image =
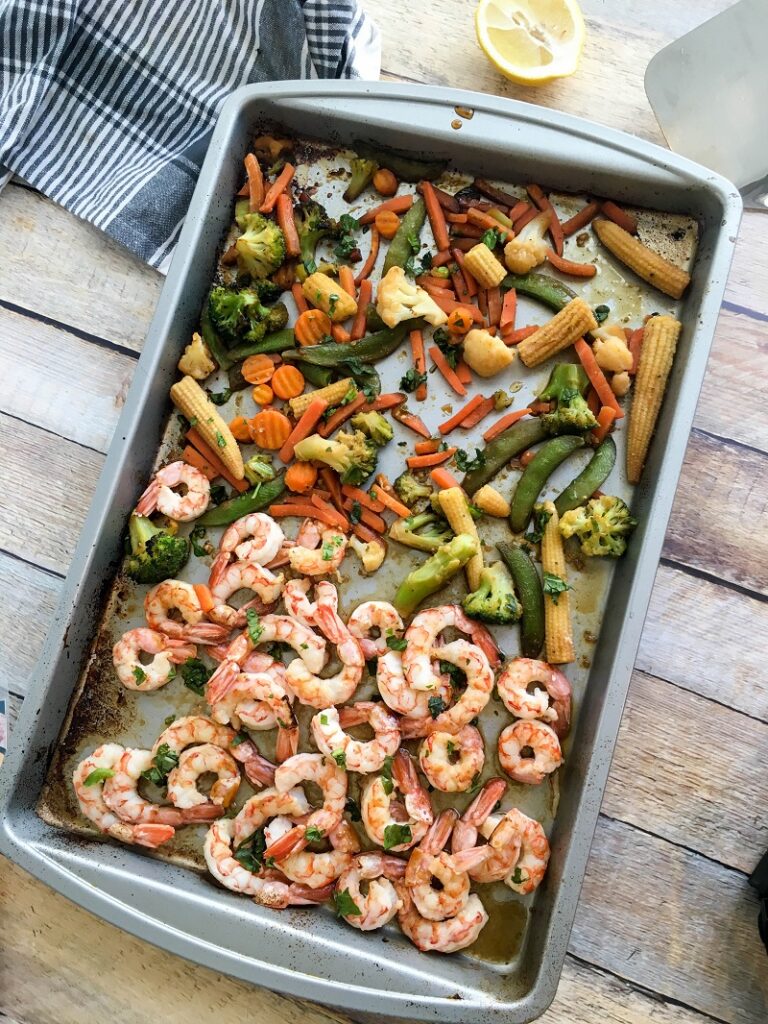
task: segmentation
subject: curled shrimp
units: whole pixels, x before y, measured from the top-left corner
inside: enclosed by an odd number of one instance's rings
[[[301,703],[320,709],[325,709],[337,704],[342,704],[351,699],[362,678],[365,662],[358,641],[348,633],[335,646],[342,667],[335,675],[325,678],[312,673],[301,659],[296,659],[287,667],[287,681]]]
[[[232,629],[241,628],[246,624],[248,608],[256,606],[257,611],[262,612],[280,598],[284,580],[282,575],[275,576],[271,571],[256,563],[244,561],[236,561],[226,566],[214,576],[213,571],[209,583],[214,605],[209,612],[210,618]],[[228,603],[231,597],[242,589],[256,593],[256,600],[236,609]]]
[[[322,580],[315,582],[315,602],[310,602],[308,595],[312,582],[304,579],[293,579],[286,584],[283,595],[284,603],[288,613],[310,628],[318,628],[331,643],[340,644],[349,634],[347,627],[338,614],[338,593],[336,587],[328,581]]]
[[[471,894],[457,915],[442,921],[433,921],[423,918],[419,913],[411,897],[406,884],[402,882],[397,886],[403,904],[398,914],[398,922],[402,930],[419,950],[449,953],[464,949],[475,941],[488,920],[488,916],[477,894]]]
[[[436,690],[440,684],[440,675],[433,669],[434,648],[441,632],[451,626],[469,636],[474,644],[481,649],[491,667],[498,665],[499,653],[492,636],[483,625],[467,617],[459,605],[445,605],[426,609],[416,615],[404,634],[407,645],[403,653],[403,670],[409,686],[418,690]]]
[[[157,690],[173,679],[176,673],[174,665],[183,663],[189,658],[195,658],[197,654],[196,645],[170,638],[163,633],[147,628],[140,628],[126,631],[113,647],[113,665],[122,684],[128,689],[146,692]],[[142,663],[140,657],[141,653],[153,655],[152,660],[146,664]]]
[[[180,521],[188,521],[198,518],[206,511],[210,498],[210,482],[201,471],[181,460],[169,464],[157,472],[140,498],[135,510],[137,515],[148,516],[157,511],[173,520]],[[172,489],[183,485],[187,488],[185,494],[178,493]]]
[[[508,710],[517,718],[527,720],[540,719],[550,724],[561,740],[569,731],[571,717],[572,685],[563,672],[545,662],[526,658],[515,658],[509,662],[497,680],[498,693]]]
[[[291,704],[295,699],[295,695],[287,683],[285,665],[264,652],[256,650],[249,654],[242,663],[241,670],[247,674],[267,674],[277,683],[281,686]],[[266,700],[259,701],[251,700],[244,709],[246,713],[242,720],[249,730],[256,731],[265,731],[278,728],[278,716],[273,702]]]
[[[482,847],[475,847],[450,854],[443,849],[459,816],[457,811],[451,808],[441,812],[419,845],[411,851],[405,876],[405,884],[420,916],[431,921],[442,921],[456,916],[465,905],[470,893],[470,881],[467,869],[481,863],[488,855],[490,851]]]
[[[167,746],[169,750],[178,755],[186,748],[194,745],[211,744],[228,751],[236,737],[235,731],[225,725],[217,723],[206,717],[198,716],[182,716],[170,724],[157,739],[152,749],[152,756],[156,755],[160,747]]]
[[[276,558],[285,540],[284,534],[279,524],[266,513],[256,512],[238,519],[224,531],[219,546],[219,552],[228,556],[230,560],[239,560],[265,565]]]
[[[447,706],[452,701],[453,690],[447,676],[440,676],[440,685],[436,690],[430,691],[414,690],[407,684],[403,670],[401,652],[390,650],[378,658],[376,680],[379,692],[387,706],[392,710],[406,718],[424,720],[430,717],[430,701],[437,697]]]
[[[313,832],[319,838],[328,835],[342,820],[348,788],[348,776],[335,762],[321,754],[300,753],[293,756],[278,767],[275,773],[275,788],[280,792],[286,792],[304,782],[314,782],[323,792],[323,806],[312,811],[304,824],[298,825],[265,851],[265,857],[269,856],[278,862],[291,853],[304,848],[312,839]]]
[[[485,759],[483,739],[479,731],[471,725],[466,725],[456,734],[440,731],[433,732],[424,739],[419,750],[419,761],[421,769],[431,785],[442,792],[462,792],[468,790],[483,768]]]
[[[176,827],[199,822],[208,821],[221,815],[224,810],[211,802],[183,809],[151,803],[140,795],[137,788],[141,774],[152,767],[153,751],[137,749],[126,749],[114,765],[112,776],[104,782],[103,797],[106,804],[120,819],[131,824],[158,824]]]
[[[423,838],[434,820],[434,815],[429,796],[420,779],[408,751],[401,747],[392,761],[391,777],[373,776],[366,781],[361,800],[361,816],[367,834],[374,843],[396,852],[408,850]],[[394,835],[402,840],[398,843],[391,841]]]
[[[352,856],[360,851],[360,843],[356,832],[349,822],[343,820],[328,835],[329,849],[321,851],[306,849],[295,852],[280,861],[280,871],[291,881],[316,889],[334,882],[349,866],[352,860]],[[287,816],[275,817],[263,830],[268,847],[272,846],[293,828],[294,821]]]
[[[107,805],[103,796],[103,782],[118,763],[126,749],[117,744],[108,743],[100,746],[78,764],[73,774],[73,785],[82,814],[103,833],[124,843],[156,848],[174,836],[176,830],[171,824],[153,823],[125,823]]]
[[[382,927],[392,920],[402,905],[401,897],[392,882],[404,879],[406,862],[396,857],[374,852],[359,854],[338,878],[336,884],[336,893],[340,914],[350,925],[363,931],[375,930]],[[345,906],[351,908],[347,913],[341,910]],[[363,892],[363,884],[367,882],[367,891]],[[342,896],[347,896],[343,903],[338,898]]]
[[[494,809],[506,791],[507,783],[499,777],[489,780],[455,825],[452,835],[452,848],[454,853],[475,847],[482,827],[486,826],[489,854],[485,860],[469,869],[470,877],[481,884],[504,880],[514,869],[519,857],[521,845],[521,837],[515,823],[507,815],[493,816]]]
[[[544,878],[548,864],[550,853],[550,846],[543,828],[539,822],[528,817],[517,809],[513,808],[505,813],[501,819],[493,815],[489,816],[481,827],[481,833],[492,842],[496,832],[502,824],[514,831],[519,843],[519,855],[512,869],[504,878],[505,885],[522,895],[526,895],[535,890]]]
[[[466,685],[459,698],[451,707],[440,712],[434,719],[410,720],[403,723],[403,735],[408,738],[425,735],[431,732],[443,732],[458,733],[469,723],[480,714],[490,699],[494,681],[493,671],[484,653],[478,646],[461,639],[433,649],[436,657],[459,668],[466,675]]]
[[[167,580],[153,587],[146,596],[144,604],[145,617],[150,628],[163,633],[172,638],[203,644],[218,644],[227,639],[231,631],[225,626],[203,621],[205,617],[198,597],[192,585],[178,580]],[[171,617],[174,612],[178,613],[182,621]]]
[[[236,795],[241,782],[241,776],[236,762],[232,756],[220,747],[210,744],[202,744],[183,751],[179,757],[179,764],[168,774],[167,787],[168,797],[175,806],[182,809],[206,804],[208,800],[223,808],[229,807]],[[208,773],[214,773],[217,777],[211,788],[209,797],[204,796],[197,788],[200,777]]]
[[[397,719],[378,702],[366,701],[337,710],[336,706],[320,711],[312,718],[311,727],[314,738],[320,751],[343,765],[347,770],[367,774],[381,770],[387,757],[394,756],[400,745],[400,732]],[[344,730],[349,727],[364,723],[370,725],[375,734],[373,740],[365,741],[353,739]]]
[[[287,883],[274,873],[255,874],[247,869],[234,857],[233,845],[234,820],[224,819],[213,824],[207,833],[204,845],[204,854],[209,871],[217,881],[229,890],[251,896],[259,904],[276,909],[283,909],[290,905],[304,905],[322,902],[328,899],[333,889],[332,885],[320,890],[312,890],[304,886]]]
[[[359,605],[350,615],[347,624],[349,631],[360,643],[364,656],[368,660],[384,655],[388,652],[387,639],[398,638],[402,635],[404,625],[401,617],[393,605],[382,601],[368,601]],[[375,639],[371,635],[374,630],[378,630],[378,635]]]
[[[532,785],[538,784],[562,764],[563,758],[560,742],[554,730],[543,722],[522,720],[509,725],[503,730],[498,739],[498,754],[501,767],[515,781]]]
[[[298,786],[284,792],[279,792],[273,787],[263,790],[247,800],[234,820],[235,824],[233,833],[233,837],[236,847],[246,841],[257,831],[265,826],[271,819],[283,816],[297,819],[307,816],[312,809],[302,788]]]
[[[258,644],[277,642],[291,647],[311,673],[316,673],[322,670],[327,660],[327,642],[311,629],[287,615],[268,614],[261,617],[258,624],[260,631]],[[247,631],[236,637],[227,650],[226,657],[242,665],[255,648],[254,642]],[[285,679],[290,683],[286,675]]]
[[[344,558],[348,542],[347,536],[336,528],[323,526],[318,547],[313,548],[305,547],[298,543],[287,551],[289,562],[292,569],[304,576],[320,576],[327,575],[336,571]]]
[[[206,690],[206,698],[212,710],[212,718],[217,722],[231,725],[238,730],[243,725],[249,728],[264,728],[263,707],[267,708],[278,730],[276,758],[280,763],[297,752],[299,738],[299,730],[289,697],[284,687],[270,673],[242,673],[236,662],[227,660],[221,663],[208,682]]]
[[[267,787],[272,787],[274,783],[274,776],[277,766],[261,755],[253,741],[249,739],[234,743],[229,751],[236,760],[243,765],[243,769],[248,780],[254,788]]]

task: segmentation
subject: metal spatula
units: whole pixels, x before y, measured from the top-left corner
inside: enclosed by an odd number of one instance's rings
[[[765,57],[768,40],[768,4],[763,0],[740,0],[736,4],[661,50],[649,63],[645,77],[646,93],[670,148],[720,173],[733,181],[743,194],[745,207],[765,211],[768,207],[768,135],[766,131],[765,101],[768,94],[768,62]]]

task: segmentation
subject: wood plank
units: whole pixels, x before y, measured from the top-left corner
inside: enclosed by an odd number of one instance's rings
[[[602,818],[599,822],[569,948],[573,954],[631,982],[730,1024],[756,1024],[766,1020],[768,991],[765,951],[757,934],[757,898],[741,874],[619,822]]]
[[[740,306],[768,315],[768,248],[765,243],[768,232],[768,227],[764,214],[756,211],[745,211],[739,231],[732,264],[725,295],[725,299]]]
[[[139,351],[162,285],[162,277],[97,230],[38,194],[11,184],[0,193],[0,265],[3,269],[0,285],[0,299],[65,323],[86,332]]]
[[[38,660],[49,623],[58,602],[63,579],[0,552],[0,606],[6,609],[13,609],[13,613],[0,616],[0,663],[3,667],[3,679],[10,690],[23,696],[27,691],[28,677]]]
[[[96,450],[106,453],[136,365],[136,360],[124,353],[88,342],[64,330],[19,314],[0,306],[0,345],[4,354],[3,384],[0,393],[0,410]]]
[[[768,726],[638,671],[634,673],[602,810],[609,815],[749,874],[768,846],[768,775],[765,771],[765,755],[768,748]]]

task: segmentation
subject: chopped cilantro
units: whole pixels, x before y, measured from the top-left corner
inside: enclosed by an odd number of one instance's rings
[[[259,828],[256,832],[237,847],[234,852],[234,858],[247,870],[255,874],[259,872],[262,866],[264,852],[267,846],[263,828]]]
[[[204,695],[205,686],[212,673],[201,660],[197,658],[188,658],[180,667],[180,672],[185,686],[201,697]]]
[[[461,449],[458,450],[455,456],[457,468],[461,471],[466,472],[470,472],[484,467],[486,462],[485,454],[480,450],[476,448],[474,458],[470,458],[468,452]]]
[[[558,603],[560,594],[573,589],[563,578],[558,575],[544,571],[543,576],[543,589],[544,593],[550,595],[554,604]]]
[[[165,743],[160,745],[152,760],[152,766],[141,773],[142,777],[159,787],[165,787],[168,775],[179,764],[179,755]]]
[[[396,824],[388,824],[384,830],[384,849],[389,850],[394,847],[410,843],[412,839],[412,832],[411,827],[407,824]]]
[[[337,915],[341,917],[354,916],[358,916],[363,914],[352,898],[347,888],[341,891],[337,891],[334,895],[334,899]]]
[[[448,707],[442,697],[438,696],[433,696],[428,699],[428,707],[432,718],[435,719]]]
[[[207,392],[212,403],[218,406],[224,405],[231,397],[233,391],[229,388],[225,388],[223,391],[215,393],[210,391]]]
[[[533,529],[524,534],[524,539],[532,544],[539,543],[542,539],[544,530],[551,517],[551,513],[546,510],[543,506],[535,506],[533,513]]]
[[[133,675],[138,685],[142,685],[147,679],[147,674],[141,667],[137,665],[132,671],[132,675]]]
[[[324,831],[314,826],[309,826],[305,832],[305,839],[310,843],[320,841],[324,835]]]
[[[408,643],[404,637],[388,636],[386,639],[386,645],[388,649],[395,651],[403,651],[407,649]]]
[[[353,799],[348,797],[345,802],[345,810],[350,816],[351,821],[357,822],[362,820],[361,810],[357,802]]]
[[[421,373],[417,371],[415,367],[411,367],[402,377],[400,381],[400,388],[409,393],[416,391],[418,387],[427,382],[427,377],[426,373]]]
[[[254,645],[258,644],[263,632],[263,628],[256,612],[253,608],[246,609],[247,628],[248,634],[251,641]]]
[[[227,446],[227,442],[224,437],[221,432],[217,431],[216,436],[217,445],[222,448]]]

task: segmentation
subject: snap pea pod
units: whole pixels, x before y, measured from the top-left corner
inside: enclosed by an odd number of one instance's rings
[[[566,306],[572,299],[576,297],[576,293],[565,284],[548,275],[532,272],[525,275],[506,275],[501,284],[502,291],[513,288],[519,293],[537,300],[557,312]]]
[[[559,516],[566,512],[584,504],[606,479],[612,470],[617,457],[616,444],[609,434],[596,450],[591,460],[584,469],[564,490],[555,501],[555,506]]]
[[[521,547],[501,542],[497,544],[498,551],[511,573],[515,589],[522,608],[522,615],[520,621],[520,648],[523,657],[536,659],[543,648],[545,636],[544,597],[540,577],[532,559]]]
[[[331,383],[334,373],[332,367],[324,367],[315,365],[304,361],[301,365],[301,371],[308,382],[316,387],[324,387]]]
[[[366,329],[369,331],[377,331],[386,329],[386,326],[378,313],[374,304],[369,303],[366,309]]]
[[[548,436],[538,416],[518,421],[491,441],[482,451],[484,458],[482,466],[467,473],[464,478],[462,485],[465,491],[471,495],[488,482],[513,458]]]
[[[220,526],[227,525],[244,516],[260,510],[275,502],[285,490],[284,478],[281,474],[273,480],[260,483],[250,490],[234,497],[209,510],[196,520],[196,525],[207,526]]]
[[[447,160],[429,160],[414,158],[410,154],[396,150],[373,147],[362,141],[356,140],[353,146],[359,155],[368,159],[374,160],[381,166],[390,170],[400,179],[405,181],[416,182],[423,180],[433,180],[439,177],[447,165]]]
[[[295,348],[294,331],[290,327],[268,334],[259,341],[246,344],[228,350],[228,357],[234,361],[241,361],[252,355],[278,353]]]
[[[357,359],[363,363],[372,363],[384,358],[396,350],[410,331],[423,328],[424,321],[420,319],[412,319],[399,324],[395,328],[379,331],[355,342],[340,344],[332,342],[305,347],[300,351],[286,353],[286,360],[294,362],[310,363],[321,366],[335,366],[351,359]]]
[[[518,482],[512,498],[509,520],[512,531],[518,533],[524,530],[530,518],[536,500],[550,475],[569,455],[586,444],[582,437],[569,435],[554,438],[542,447],[528,464]]]
[[[410,240],[414,235],[419,236],[426,219],[426,207],[423,199],[418,199],[408,211],[404,214],[399,227],[390,244],[382,269],[382,277],[394,266],[404,268],[413,251]]]
[[[229,370],[235,362],[229,354],[214,328],[211,322],[208,307],[207,299],[201,314],[200,323],[200,332],[214,359],[221,369],[225,371]]]

